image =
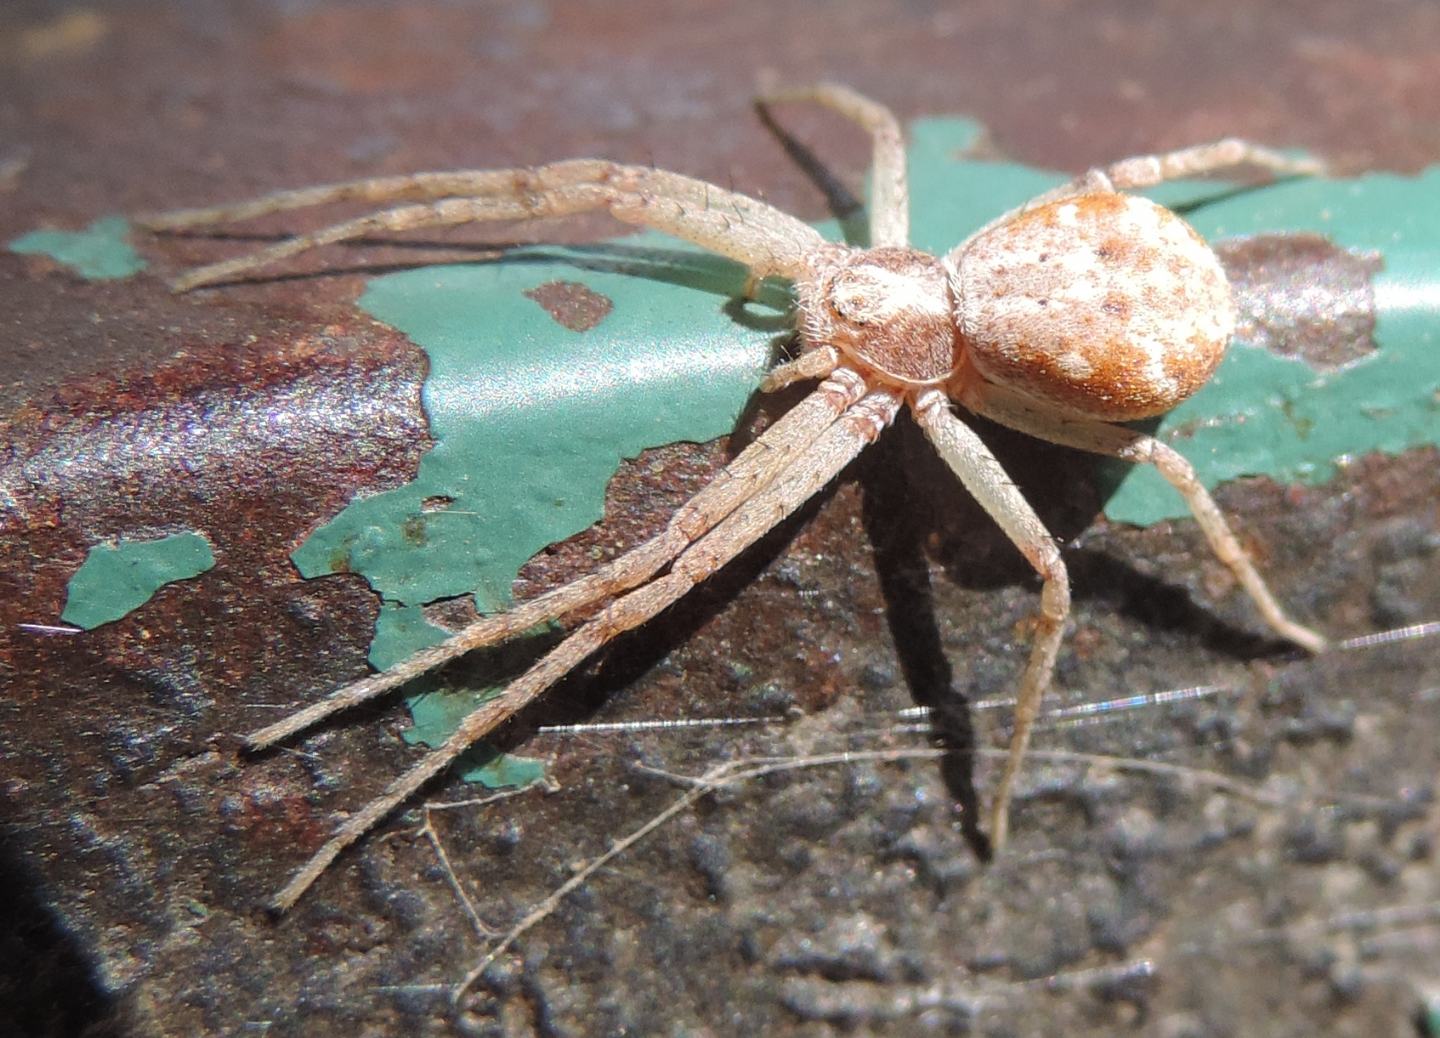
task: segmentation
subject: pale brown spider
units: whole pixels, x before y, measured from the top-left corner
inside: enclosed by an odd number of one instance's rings
[[[257,253],[189,271],[174,283],[177,291],[226,280],[318,246],[384,231],[557,216],[596,210],[685,239],[746,265],[753,283],[771,276],[792,280],[799,300],[801,353],[768,373],[762,391],[819,378],[819,386],[771,426],[674,515],[661,533],[596,571],[499,615],[484,617],[443,642],[248,736],[248,747],[265,748],[338,711],[378,696],[454,658],[608,599],[606,605],[495,697],[472,712],[450,738],[344,823],[276,897],[275,907],[287,909],[344,849],[481,739],[620,633],[648,621],[753,543],[827,484],[907,406],[942,457],[1044,580],[1035,640],[1018,692],[1010,748],[990,814],[990,840],[997,851],[1006,840],[1009,803],[1070,609],[1068,580],[1060,552],[1039,518],[953,405],[1047,441],[1154,466],[1183,496],[1217,557],[1230,569],[1274,632],[1314,653],[1326,647],[1324,637],[1286,617],[1189,465],[1177,452],[1147,435],[1114,423],[1162,414],[1203,385],[1221,359],[1237,318],[1229,286],[1215,254],[1184,220],[1149,200],[1119,192],[1245,163],[1280,174],[1311,173],[1316,166],[1235,139],[1126,160],[1077,178],[996,219],[939,259],[908,247],[908,184],[901,130],[892,112],[840,85],[823,84],[767,98],[818,102],[852,119],[872,135],[874,174],[868,249],[831,244],[804,223],[758,201],[679,174],[597,160],[566,161],[533,169],[421,174],[365,180],[279,193],[243,204],[164,214],[145,221],[154,230],[193,227],[348,199],[416,202],[299,236]]]

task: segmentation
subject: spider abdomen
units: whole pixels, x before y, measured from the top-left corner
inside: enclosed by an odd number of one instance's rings
[[[1142,197],[1097,191],[1037,206],[986,230],[947,257],[962,344],[972,367],[985,379],[1078,414],[1102,420],[1128,420],[1163,414],[1206,382],[1220,361],[1235,324],[1235,309],[1227,279],[1214,253],[1193,229],[1174,213]]]

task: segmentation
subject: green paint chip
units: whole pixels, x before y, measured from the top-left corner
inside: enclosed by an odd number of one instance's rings
[[[438,748],[470,712],[499,693],[499,687],[480,690],[431,690],[406,698],[414,723],[401,737],[411,745],[422,744],[432,748]],[[502,753],[482,744],[471,749],[458,761],[462,780],[494,789],[531,786],[544,778],[545,766],[541,760]]]
[[[383,600],[368,655],[368,663],[378,671],[389,669],[416,652],[440,643],[448,636],[448,632],[428,622],[420,605],[409,606]]]
[[[69,582],[67,600],[61,620],[87,630],[123,617],[149,600],[158,589],[168,584],[194,577],[214,567],[214,559],[209,542],[199,533],[187,532],[148,540],[122,539],[92,546],[85,561]]]
[[[783,313],[761,306],[737,307],[744,277],[738,266],[658,235],[643,234],[594,248],[526,248],[487,264],[423,268],[375,278],[359,303],[369,314],[407,334],[431,359],[422,400],[436,441],[411,485],[355,501],[296,550],[293,560],[305,576],[356,571],[383,596],[370,661],[382,668],[444,637],[420,615],[424,603],[470,594],[484,613],[505,609],[519,566],[544,547],[583,530],[601,517],[604,490],[621,459],[669,442],[709,440],[730,431],[788,325]],[[1164,419],[1156,433],[1186,453],[1208,485],[1248,473],[1319,482],[1348,454],[1440,442],[1440,366],[1433,363],[1440,320],[1440,169],[1415,178],[1374,175],[1346,181],[1300,180],[1242,192],[1222,183],[1173,183],[1154,193],[1210,237],[1312,230],[1345,247],[1379,253],[1377,353],[1336,371],[1319,373],[1302,363],[1237,343],[1213,383]],[[909,149],[915,246],[942,255],[989,220],[1063,180],[1061,174],[965,158],[983,131],[970,119],[925,119],[912,124]],[[1150,472],[1135,471],[1105,507],[1112,519],[1141,523],[1186,514],[1178,495]],[[612,305],[604,319],[580,332],[567,328],[535,301],[556,285],[577,284]],[[415,741],[441,740],[463,697],[441,711],[423,694],[415,698]],[[841,228],[832,221],[821,232],[837,238]]]
[[[1440,167],[1412,178],[1379,173],[1350,180],[1297,180],[1218,198],[1189,211],[1186,216],[1208,239],[1279,232],[1311,232],[1324,235],[1341,247],[1382,256],[1383,267],[1372,280],[1377,306],[1376,351],[1333,371],[1317,371],[1298,359],[1279,357],[1237,341],[1211,384],[1163,418],[1156,435],[1185,453],[1209,487],[1244,475],[1266,475],[1282,482],[1320,483],[1335,477],[1337,462],[1369,452],[1393,453],[1440,442],[1440,365],[1435,361],[1440,335]],[[1107,516],[1139,524],[1187,514],[1176,496],[1152,471],[1136,470],[1106,505]]]
[[[527,249],[509,253],[502,262],[418,269],[374,279],[359,303],[367,312],[406,333],[431,359],[422,399],[436,443],[408,486],[355,501],[299,547],[292,557],[303,576],[358,572],[383,596],[370,661],[381,669],[443,638],[444,632],[425,621],[420,606],[442,599],[470,594],[484,613],[505,609],[518,568],[547,545],[569,537],[601,519],[606,486],[623,459],[668,442],[709,440],[730,431],[772,356],[782,320],[771,308],[754,304],[738,315],[733,302],[743,290],[744,273],[738,266],[659,237],[645,234],[604,249]],[[612,305],[604,320],[578,333],[562,325],[533,298],[543,286],[576,281]],[[454,711],[435,713],[433,694],[411,700],[416,726],[405,737],[426,742],[442,740]],[[539,768],[507,757],[470,767],[478,781],[511,783]],[[494,690],[482,687],[445,701],[474,704]]]
[[[123,217],[112,216],[99,219],[82,231],[44,229],[31,232],[9,242],[8,247],[14,253],[45,255],[70,268],[88,280],[111,280],[129,277],[145,269],[146,263],[127,241],[130,225]]]

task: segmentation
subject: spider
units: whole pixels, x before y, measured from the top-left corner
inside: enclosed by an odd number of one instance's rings
[[[142,221],[153,230],[189,228],[344,200],[405,204],[298,236],[258,252],[191,270],[172,282],[177,291],[230,280],[310,249],[384,231],[554,217],[596,210],[694,243],[746,266],[752,286],[771,276],[794,283],[800,352],[771,370],[759,388],[767,393],[800,381],[819,383],[672,515],[661,532],[601,568],[500,614],[483,617],[441,643],[245,737],[248,749],[261,750],[464,654],[592,606],[602,607],[495,697],[473,710],[448,739],[342,824],[273,900],[275,910],[289,909],[339,854],[456,759],[619,634],[647,622],[760,538],[835,478],[906,407],[948,466],[1014,543],[1043,581],[1033,645],[1018,687],[1010,746],[988,816],[992,849],[1005,845],[1010,802],[1071,606],[1062,554],[1038,517],[957,408],[1055,444],[1153,466],[1184,498],[1216,556],[1228,567],[1274,633],[1313,653],[1326,648],[1323,636],[1287,617],[1186,460],[1167,445],[1119,423],[1163,414],[1206,383],[1222,356],[1237,319],[1230,288],[1214,252],[1176,213],[1123,191],[1248,163],[1280,176],[1316,172],[1319,166],[1234,139],[1125,160],[1087,173],[997,218],[940,258],[909,247],[907,173],[900,125],[890,110],[841,85],[822,83],[768,95],[761,104],[806,100],[830,108],[868,132],[873,147],[873,179],[868,248],[833,244],[801,221],[756,200],[677,173],[599,160],[564,161],[535,168],[431,173],[369,179],[276,193],[246,203],[161,214]]]

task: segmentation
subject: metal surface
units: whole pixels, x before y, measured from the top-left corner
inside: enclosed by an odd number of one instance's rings
[[[986,430],[997,451],[1070,552],[1078,608],[1059,677],[1062,704],[1210,683],[1231,692],[1046,736],[1046,747],[1166,761],[1252,783],[1291,806],[1269,807],[1188,782],[1054,764],[1032,769],[1009,855],[984,865],[955,808],[988,791],[989,763],[915,761],[799,772],[720,792],[621,859],[522,941],[458,1015],[445,996],[482,947],[411,813],[365,841],[284,921],[254,909],[327,832],[335,814],[376,792],[409,761],[395,705],[359,712],[272,756],[242,759],[233,736],[361,672],[376,600],[357,577],[300,581],[287,554],[355,494],[403,483],[427,446],[420,351],[352,305],[368,270],[422,261],[414,247],[377,246],[316,256],[303,269],[324,272],[173,298],[156,277],[87,283],[42,259],[0,253],[0,397],[10,411],[3,464],[17,495],[0,527],[0,680],[4,680],[4,871],[21,911],[3,946],[6,1033],[764,1033],[1113,1033],[1127,1026],[1169,1035],[1401,1033],[1436,980],[1437,664],[1423,641],[1302,661],[1269,643],[1188,522],[1140,530],[1097,525],[1097,468],[1066,453]],[[1231,133],[1314,150],[1348,169],[1415,170],[1440,158],[1440,9],[1433,4],[777,4],[459,4],[127,3],[90,8],[12,0],[0,16],[0,236],[369,173],[525,164],[585,154],[656,163],[763,196],[808,219],[826,215],[825,196],[748,111],[757,70],[843,79],[910,116],[969,113],[990,126],[992,151],[1061,169]],[[557,689],[534,722],[799,713],[789,724],[712,732],[515,737],[525,754],[549,757],[560,791],[437,816],[435,830],[485,920],[505,924],[679,793],[636,763],[695,774],[726,758],[917,743],[883,729],[917,700],[1000,698],[1013,686],[1035,592],[1023,564],[904,426],[832,493],[684,605]],[[1328,633],[1352,634],[1440,617],[1440,467],[1432,450],[1351,460],[1331,485],[1303,489],[1245,480],[1220,493],[1284,600]],[[118,622],[82,635],[44,634],[89,543],[117,532],[193,526],[211,532],[217,566]],[[613,481],[605,524],[535,559],[515,590],[526,596],[646,533],[726,456],[722,444],[650,451]],[[859,184],[865,142],[826,115],[795,110],[783,122],[845,184]],[[244,243],[144,243],[161,273]],[[611,232],[602,220],[504,232],[576,241]],[[1314,248],[1285,254],[1226,258],[1293,272]],[[973,716],[982,747],[998,739],[995,712]],[[1348,267],[1329,280],[1348,301],[1361,291]],[[258,228],[315,226],[308,213]]]

